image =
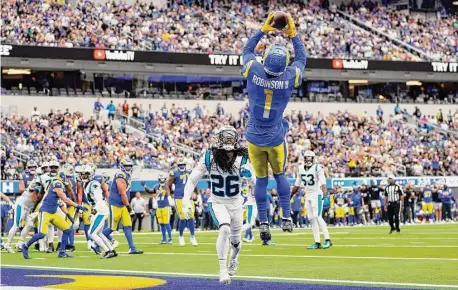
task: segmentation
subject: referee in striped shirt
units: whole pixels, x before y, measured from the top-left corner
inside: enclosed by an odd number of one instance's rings
[[[389,233],[392,234],[396,229],[396,232],[400,232],[399,224],[401,201],[403,201],[404,195],[403,191],[399,185],[395,184],[394,175],[390,174],[388,177],[389,183],[384,189],[385,203],[385,210],[388,214],[389,223],[391,228]]]

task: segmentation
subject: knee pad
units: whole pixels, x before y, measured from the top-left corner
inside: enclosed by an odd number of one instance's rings
[[[224,224],[220,225],[219,231],[220,235],[224,236],[228,238],[230,237],[231,232],[230,225],[228,224]]]

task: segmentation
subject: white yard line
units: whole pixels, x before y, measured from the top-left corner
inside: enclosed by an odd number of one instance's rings
[[[321,283],[353,284],[366,285],[374,285],[397,286],[418,287],[441,288],[457,288],[458,285],[430,284],[412,283],[386,282],[360,281],[354,280],[345,280],[323,279],[300,278],[296,277],[292,278],[280,277],[262,276],[240,275],[236,275],[237,278],[252,280],[284,281],[308,282]],[[73,271],[96,272],[120,274],[124,273],[129,274],[156,275],[173,276],[202,277],[210,277],[215,278],[219,276],[216,274],[189,273],[171,272],[142,271],[126,270],[97,269],[79,268],[52,267],[42,266],[18,265],[2,265],[6,267],[14,267],[43,270],[64,270]]]
[[[403,260],[436,261],[444,261],[451,262],[458,261],[458,258],[449,258],[427,257],[396,257],[374,256],[351,256],[319,255],[292,255],[270,254],[242,254],[241,258],[242,257],[255,257],[278,258],[286,258],[311,259],[315,258],[326,259],[354,259],[363,260],[367,259],[376,260]],[[170,255],[193,256],[216,256],[216,252],[205,253],[191,253],[169,252],[145,252],[144,255]],[[128,256],[128,252],[117,252],[118,254]],[[250,251],[245,248],[242,248],[242,252]],[[92,251],[80,251],[82,252],[93,253]],[[317,250],[320,251],[325,251],[323,250]]]

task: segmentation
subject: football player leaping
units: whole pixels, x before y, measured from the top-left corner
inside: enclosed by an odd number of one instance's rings
[[[262,63],[257,61],[254,52],[258,43],[266,33],[275,30],[270,24],[275,13],[271,13],[262,27],[247,42],[243,50],[243,57],[244,65],[242,69],[242,74],[247,80],[247,89],[248,93],[250,118],[246,128],[246,138],[248,142],[249,155],[257,179],[255,187],[255,198],[259,212],[260,226],[260,235],[264,245],[270,244],[271,236],[267,217],[266,194],[268,182],[268,163],[271,166],[277,186],[278,193],[283,214],[282,230],[290,232],[294,229],[290,216],[290,186],[285,175],[285,170],[288,152],[285,137],[289,127],[288,122],[282,116],[294,89],[299,87],[302,81],[302,75],[306,62],[306,53],[304,45],[296,32],[294,21],[291,16],[287,17],[287,29],[282,31],[290,38],[294,48],[295,56],[294,62],[289,66],[289,52],[286,47],[279,45],[273,45],[266,49]]]
[[[297,175],[295,185],[292,190],[293,195],[298,192],[299,186],[303,188],[306,195],[305,207],[307,216],[311,223],[314,237],[315,243],[308,247],[308,249],[320,249],[318,248],[327,249],[332,245],[326,223],[322,217],[323,201],[323,195],[326,194],[327,187],[326,186],[326,181],[323,167],[320,165],[315,163],[315,154],[311,151],[306,151],[304,154],[304,164],[300,165]],[[325,237],[325,243],[321,246],[320,235],[320,227]]]
[[[235,274],[238,266],[238,255],[241,248],[241,233],[243,221],[243,199],[241,193],[241,182],[246,170],[244,166],[248,163],[247,148],[240,148],[238,144],[239,136],[238,132],[231,126],[222,126],[215,134],[216,143],[211,150],[206,151],[201,158],[198,164],[191,173],[185,186],[182,208],[184,214],[189,217],[191,210],[190,197],[200,179],[207,174],[210,176],[210,180],[212,193],[208,203],[211,215],[216,226],[219,227],[219,233],[216,244],[216,247],[219,260],[219,275],[221,283],[226,284],[231,282],[230,276]],[[227,265],[227,258],[230,246],[231,248],[229,267]]]

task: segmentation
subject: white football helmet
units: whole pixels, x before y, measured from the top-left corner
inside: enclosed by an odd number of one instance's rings
[[[214,133],[215,141],[214,147],[218,149],[221,149],[229,151],[238,148],[239,135],[235,128],[231,126],[222,126]]]
[[[304,160],[304,164],[309,168],[313,166],[315,162],[315,157],[316,157],[314,152],[309,150],[305,152],[304,152],[303,156]]]
[[[161,185],[165,185],[167,178],[167,176],[166,175],[161,173],[160,175],[159,173],[158,180]]]
[[[59,172],[60,165],[58,161],[56,160],[51,160],[48,164],[49,168],[49,172],[50,176],[57,176],[58,170]]]

